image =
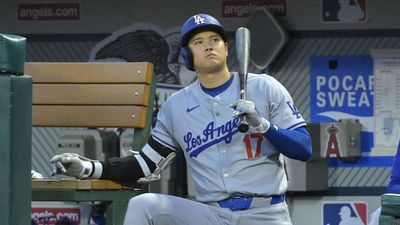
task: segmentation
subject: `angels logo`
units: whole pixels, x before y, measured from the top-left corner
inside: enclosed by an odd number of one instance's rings
[[[323,225],[367,225],[367,204],[364,202],[354,202],[340,203],[334,202],[336,203],[324,203],[322,207],[323,221]]]
[[[339,130],[337,127],[332,124],[330,127],[328,127],[327,131],[329,135],[326,152],[326,157],[330,157],[334,155],[337,157],[341,157],[341,155],[338,141],[337,136]]]
[[[38,207],[33,207],[31,213],[31,224],[34,225],[53,225],[64,224],[71,225],[80,224],[81,220],[81,212],[80,208],[58,208],[42,207],[44,208]]]

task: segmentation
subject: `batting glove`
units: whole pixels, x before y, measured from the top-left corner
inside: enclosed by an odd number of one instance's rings
[[[261,116],[257,110],[253,101],[245,100],[240,99],[234,103],[229,106],[230,107],[234,109],[233,117],[237,117],[241,115],[245,115],[246,116],[246,120],[250,126],[254,128],[258,132],[263,133],[267,132],[270,126],[270,122],[266,119]]]
[[[79,179],[96,179],[100,177],[102,172],[102,166],[100,162],[96,160],[91,160],[87,158],[74,153],[64,153],[59,155],[54,156],[50,161],[53,165],[52,176],[59,174],[70,176]]]

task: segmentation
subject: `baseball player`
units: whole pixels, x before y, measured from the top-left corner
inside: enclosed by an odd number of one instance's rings
[[[54,156],[50,161],[56,165],[56,172],[82,179],[109,179],[121,181],[132,181],[145,182],[159,179],[160,173],[175,155],[175,151],[183,151],[188,166],[195,183],[195,200],[160,194],[148,193],[131,198],[125,217],[124,225],[164,224],[193,225],[292,225],[284,195],[288,185],[284,167],[284,156],[303,161],[307,160],[311,154],[311,139],[305,128],[306,124],[300,113],[296,108],[287,90],[274,78],[265,74],[248,74],[247,100],[239,100],[239,79],[237,73],[229,71],[227,65],[228,46],[225,31],[219,22],[212,16],[205,14],[198,14],[189,18],[183,25],[181,32],[181,50],[187,68],[196,72],[198,78],[195,82],[168,98],[158,114],[157,121],[150,138],[139,154],[121,158],[109,159],[103,162],[88,159],[78,155],[69,153]],[[239,116],[245,115],[250,126],[249,132],[244,133],[238,132]]]

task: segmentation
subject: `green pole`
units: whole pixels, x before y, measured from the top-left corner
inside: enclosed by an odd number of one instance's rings
[[[28,76],[23,75],[23,63],[25,56],[24,52],[25,48],[25,38],[13,35],[0,34],[0,191],[1,195],[0,200],[0,225],[23,225],[30,224],[31,204],[31,140],[32,118],[32,78]]]

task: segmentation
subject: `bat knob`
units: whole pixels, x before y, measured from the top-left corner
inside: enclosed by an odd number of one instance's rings
[[[242,133],[244,133],[248,131],[249,130],[249,126],[247,122],[245,121],[241,121],[238,127],[238,130]]]

